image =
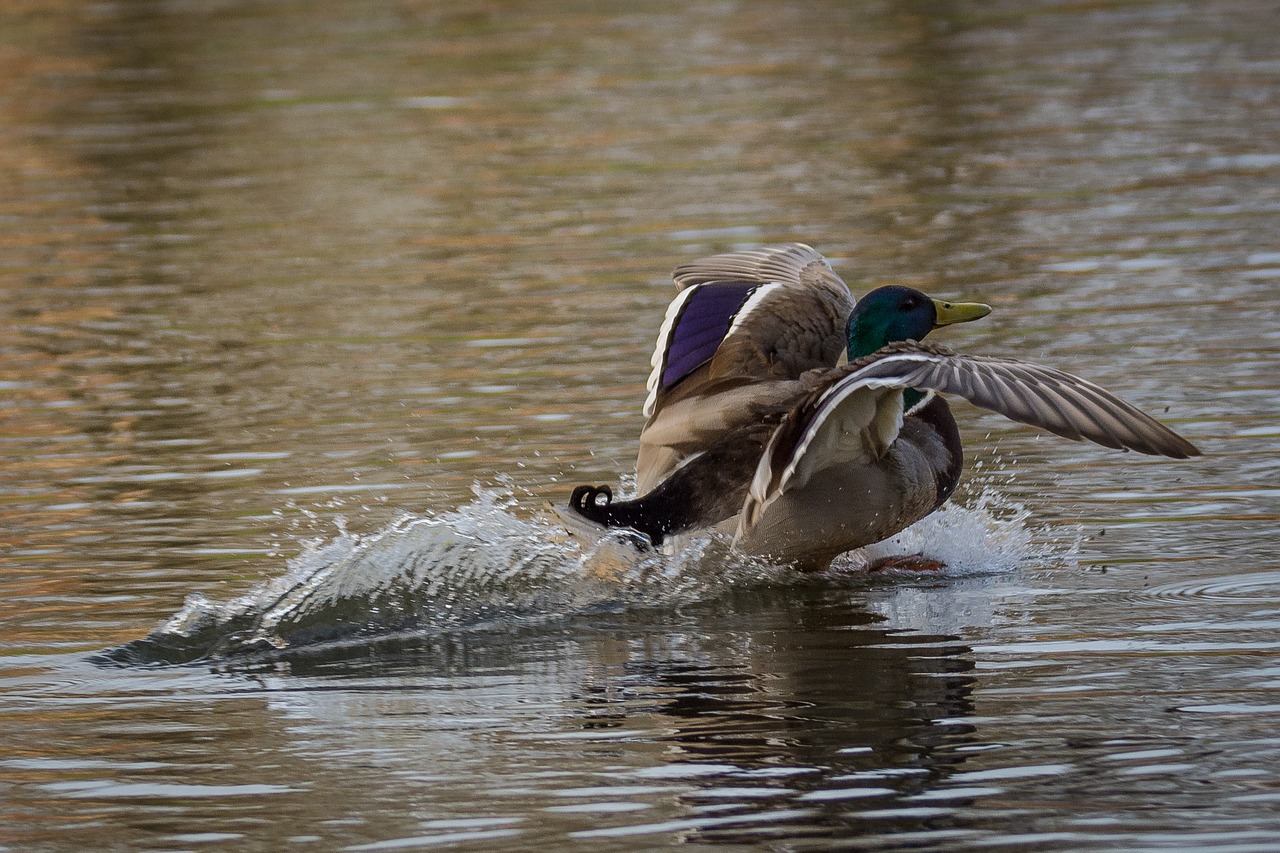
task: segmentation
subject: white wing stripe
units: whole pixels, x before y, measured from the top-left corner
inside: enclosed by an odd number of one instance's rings
[[[670,338],[676,323],[681,314],[685,304],[700,287],[700,285],[682,290],[669,305],[657,337],[656,346],[650,361],[652,369],[646,384],[648,393],[642,412],[647,417],[652,416],[656,403],[658,391],[670,346]]]
[[[751,312],[756,309],[767,296],[783,286],[780,282],[774,282],[762,286],[755,290],[739,310],[723,340],[726,340],[733,335]]]

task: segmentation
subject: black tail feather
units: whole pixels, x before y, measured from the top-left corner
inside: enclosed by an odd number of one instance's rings
[[[654,547],[660,546],[668,533],[672,532],[671,519],[662,518],[651,504],[655,502],[648,497],[627,501],[614,501],[612,490],[606,485],[599,486],[581,485],[573,490],[569,503],[570,509],[583,517],[608,528],[626,528],[637,532],[647,537]]]

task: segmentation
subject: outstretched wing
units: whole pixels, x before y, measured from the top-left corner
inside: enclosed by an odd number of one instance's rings
[[[636,465],[638,488],[642,494],[658,484],[692,456],[704,450],[727,431],[753,421],[760,401],[794,393],[777,387],[814,368],[835,366],[845,346],[844,326],[853,306],[852,294],[822,256],[811,247],[796,243],[720,255],[686,264],[675,271],[674,280],[681,291],[669,307],[655,347],[644,412],[649,419],[642,431]]]
[[[1072,440],[1088,440],[1103,446],[1180,459],[1201,455],[1195,446],[1142,411],[1103,388],[1077,376],[1053,368],[1012,359],[961,355],[941,347],[908,343],[895,352],[890,348],[880,351],[887,354],[851,371],[847,378],[856,383],[887,384],[893,387],[911,387],[960,396],[979,406],[999,413],[1013,420],[1039,427]]]
[[[652,359],[644,413],[652,418],[676,387],[687,380],[760,379],[792,379],[809,369],[834,365],[844,345],[844,323],[854,304],[847,287],[819,252],[804,244],[794,243],[714,256],[680,266],[672,276],[681,293],[669,304]]]
[[[1195,446],[1143,412],[1092,382],[1056,369],[1011,359],[967,356],[933,345],[904,341],[831,372],[824,385],[799,404],[772,437],[759,463],[749,491],[748,505],[754,501],[758,510],[790,486],[802,486],[810,472],[831,462],[852,461],[854,450],[871,458],[893,443],[902,422],[897,398],[905,387],[960,396],[979,406],[1073,440],[1088,440],[1104,446],[1181,459],[1201,455]],[[855,450],[841,449],[841,442],[855,444]],[[888,410],[898,412],[897,421],[889,420]]]

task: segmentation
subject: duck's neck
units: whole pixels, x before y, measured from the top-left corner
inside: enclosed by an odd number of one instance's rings
[[[888,333],[884,325],[870,322],[864,318],[856,316],[850,319],[846,334],[847,357],[851,361],[872,354],[885,346],[890,342]]]

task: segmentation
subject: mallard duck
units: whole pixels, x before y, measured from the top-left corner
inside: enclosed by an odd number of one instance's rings
[[[635,500],[614,502],[608,487],[579,486],[571,496],[570,509],[600,525],[635,529],[657,545],[669,534],[710,527],[738,516],[734,548],[812,570],[825,569],[838,554],[886,539],[939,508],[955,490],[964,462],[957,425],[942,394],[953,394],[1011,418],[1073,439],[1175,459],[1200,455],[1190,442],[1097,385],[1055,369],[1011,359],[968,356],[921,341],[935,327],[983,318],[991,309],[984,304],[946,302],[904,286],[876,288],[858,301],[837,334],[849,362],[798,369],[806,360],[761,357],[751,373],[727,370],[713,379],[711,365],[736,334],[752,338],[734,345],[762,354],[786,348],[760,318],[748,326],[759,306],[745,296],[728,321],[700,322],[696,328],[711,328],[696,345],[687,342],[682,310],[668,311],[651,376],[648,433],[675,398],[699,428],[685,443],[668,425],[653,445],[668,449],[665,477]],[[774,289],[773,329],[794,321],[826,333],[835,277],[821,261],[823,298],[797,299],[780,287]],[[808,258],[806,269],[822,256],[798,244],[749,254],[764,271],[766,257]],[[712,269],[737,254],[709,259],[684,269]],[[699,377],[704,392],[697,395],[679,387],[689,377]],[[817,290],[798,274],[787,284]],[[828,357],[822,346],[810,349],[810,360]],[[823,305],[823,315],[798,308],[804,304]],[[769,377],[759,365],[784,365]],[[681,366],[671,370],[672,352]]]

